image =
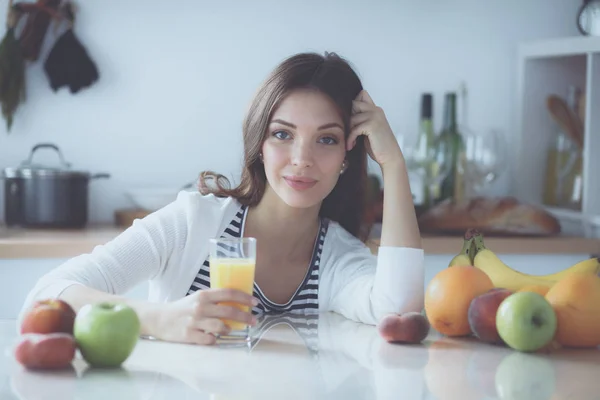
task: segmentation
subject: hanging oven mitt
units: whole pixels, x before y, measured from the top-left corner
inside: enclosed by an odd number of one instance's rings
[[[11,6],[8,16],[6,33],[0,44],[0,100],[3,118],[6,120],[7,130],[10,131],[13,121],[13,116],[19,105],[26,99],[25,74],[25,61],[22,54],[21,48],[15,34],[15,28],[22,14],[15,8]]]
[[[57,40],[50,52],[44,64],[44,69],[49,80],[51,88],[55,91],[64,86],[69,87],[71,93],[76,93],[82,89],[92,85],[99,77],[98,69],[86,50],[76,36],[73,29],[74,15],[71,3],[65,4],[67,18],[70,22],[69,26],[66,30]]]

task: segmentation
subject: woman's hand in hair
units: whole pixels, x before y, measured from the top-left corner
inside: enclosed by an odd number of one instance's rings
[[[235,320],[252,326],[257,322],[250,312],[245,312],[228,304],[235,303],[251,307],[256,304],[256,299],[241,291],[230,289],[207,289],[197,291],[176,301],[164,305],[160,311],[153,330],[152,335],[161,340],[184,343],[192,343],[206,345],[215,344],[217,335],[227,334],[230,330],[223,320]]]
[[[403,160],[402,152],[382,108],[378,107],[369,95],[366,90],[362,90],[353,102],[353,107],[351,121],[351,131],[346,144],[346,148],[349,152],[355,146],[357,138],[361,135],[365,136],[365,145],[369,155],[382,167],[389,164],[396,163]]]

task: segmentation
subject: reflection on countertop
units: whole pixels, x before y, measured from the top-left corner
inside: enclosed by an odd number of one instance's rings
[[[0,398],[25,400],[50,399],[189,399],[491,399],[548,399],[552,398],[597,399],[600,370],[600,349],[574,350],[563,349],[549,354],[528,354],[515,352],[505,347],[484,344],[472,338],[446,338],[433,331],[421,345],[388,344],[381,339],[375,327],[354,322],[332,313],[311,315],[277,315],[264,317],[254,331],[254,340],[248,345],[231,348],[178,344],[142,339],[122,368],[114,370],[91,369],[79,358],[70,370],[58,372],[29,372],[14,361],[9,349],[16,338],[14,321],[0,322],[0,345],[3,351],[0,361]]]

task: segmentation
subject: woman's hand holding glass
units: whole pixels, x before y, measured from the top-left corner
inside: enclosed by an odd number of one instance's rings
[[[167,341],[207,345],[214,344],[218,335],[227,335],[231,329],[222,321],[227,320],[235,321],[252,326],[256,324],[256,319],[251,312],[252,306],[257,305],[257,300],[252,296],[236,289],[206,289],[197,291],[192,294],[173,302],[161,305],[157,312],[152,329],[152,336],[158,339]],[[234,303],[249,306],[250,312],[242,311],[237,307],[223,303]]]

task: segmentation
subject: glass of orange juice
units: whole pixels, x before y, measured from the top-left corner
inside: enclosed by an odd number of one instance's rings
[[[252,296],[255,276],[256,250],[256,238],[243,237],[245,238],[228,238],[210,239],[210,284],[211,288],[227,288],[236,289],[246,293]],[[223,340],[250,341],[250,327],[246,324],[238,321],[224,320],[224,323],[231,329],[229,335],[220,335],[218,340]],[[243,305],[238,303],[223,303],[248,312],[250,311],[250,306]]]

